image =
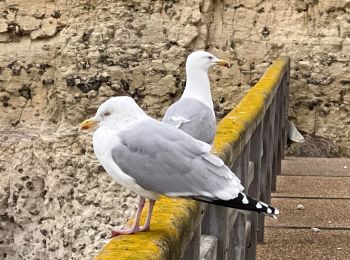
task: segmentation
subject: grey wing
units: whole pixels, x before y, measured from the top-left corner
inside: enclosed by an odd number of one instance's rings
[[[216,119],[213,110],[209,107],[203,103],[199,101],[194,99],[185,98],[179,100],[169,107],[162,121],[168,124],[173,125],[190,135],[196,139],[200,140],[209,144],[212,144],[215,136],[216,130]]]
[[[122,142],[112,150],[112,156],[114,161],[120,168],[125,173],[134,179],[137,184],[147,190],[170,196],[199,196],[212,198],[227,199],[236,197],[238,193],[243,190],[239,180],[224,164],[221,159],[209,153],[210,146],[193,138],[172,126],[164,124],[152,119],[148,119],[135,124],[133,128],[118,134]]]

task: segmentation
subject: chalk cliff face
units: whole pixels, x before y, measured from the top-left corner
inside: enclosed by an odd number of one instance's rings
[[[79,122],[94,113],[99,104],[112,95],[130,95],[152,116],[160,118],[168,106],[181,95],[185,82],[184,65],[186,56],[194,49],[207,49],[218,56],[232,61],[233,66],[229,69],[214,68],[210,73],[216,111],[219,117],[228,112],[260,77],[272,61],[281,55],[290,55],[292,62],[289,116],[305,132],[333,139],[345,148],[349,145],[350,59],[350,2],[342,0],[323,1],[311,0],[238,0],[224,1],[196,0],[82,1],[37,1],[2,0],[0,6],[0,218],[0,259],[91,259],[106,241],[111,228],[122,224],[133,213],[136,197],[113,182],[104,172],[95,159],[91,145],[91,136],[75,133]]]

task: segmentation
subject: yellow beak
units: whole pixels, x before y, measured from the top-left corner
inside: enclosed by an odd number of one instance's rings
[[[97,121],[92,118],[91,118],[89,119],[88,119],[84,121],[80,124],[79,129],[78,131],[87,130],[95,128],[97,125]]]
[[[231,66],[229,62],[225,60],[221,59],[217,61],[216,64],[222,66],[229,68]]]

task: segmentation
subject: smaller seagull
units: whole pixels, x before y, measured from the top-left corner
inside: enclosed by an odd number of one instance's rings
[[[226,67],[230,67],[230,63],[225,60],[219,59],[210,53],[203,51],[194,51],[188,57],[186,63],[186,73],[187,77],[185,90],[179,101],[176,102],[167,109],[162,121],[167,124],[173,125],[195,138],[209,144],[212,144],[216,133],[216,120],[214,111],[209,79],[208,75],[208,71],[213,65],[218,65]]]
[[[287,125],[287,131],[288,139],[294,142],[302,143],[305,142],[305,139],[292,122],[288,120]]]
[[[275,218],[279,211],[275,208],[254,199],[243,193],[243,188],[240,181],[221,159],[210,153],[211,146],[194,138],[173,126],[162,123],[146,115],[131,97],[113,97],[102,104],[93,118],[86,120],[80,124],[79,130],[86,130],[98,127],[93,136],[93,144],[95,155],[106,171],[113,179],[123,186],[139,195],[140,199],[134,222],[132,228],[112,231],[112,236],[123,234],[131,234],[136,232],[149,230],[153,206],[160,195],[185,198],[228,207],[265,213]],[[145,225],[141,227],[139,226],[140,216],[145,203],[145,199],[151,200]]]

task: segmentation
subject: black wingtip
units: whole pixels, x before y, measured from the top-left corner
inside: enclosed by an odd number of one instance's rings
[[[243,193],[239,193],[237,197],[233,199],[229,200],[213,200],[195,199],[212,204],[228,207],[243,210],[253,211],[261,213],[264,213],[270,216],[275,219],[277,219],[277,215],[281,214],[280,213],[278,209],[269,205],[265,203],[254,199]]]

